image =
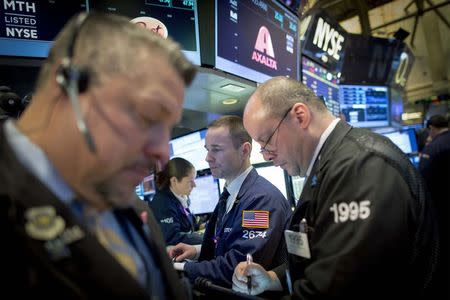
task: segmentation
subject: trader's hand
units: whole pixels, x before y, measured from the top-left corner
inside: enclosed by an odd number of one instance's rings
[[[169,257],[173,259],[174,259],[174,261],[178,262],[182,261],[186,259],[193,259],[196,257],[197,251],[195,247],[193,246],[182,243],[180,243],[176,245],[167,249]]]
[[[246,262],[240,262],[236,267],[232,278],[233,284],[233,290],[243,293],[248,294],[247,276],[251,276],[251,285],[252,283],[251,294],[253,295],[257,295],[267,290],[282,290],[281,284],[276,274],[272,271],[266,271],[261,265],[254,263],[249,264]]]

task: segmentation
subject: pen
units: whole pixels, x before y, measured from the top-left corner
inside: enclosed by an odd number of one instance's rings
[[[251,276],[247,276],[247,286],[249,296],[251,294],[252,282]],[[247,253],[246,258],[247,265],[251,264],[253,261],[252,255],[249,253]]]

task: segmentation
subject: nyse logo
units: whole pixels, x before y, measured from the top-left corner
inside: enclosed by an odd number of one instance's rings
[[[264,65],[272,69],[277,70],[277,63],[275,57],[271,36],[269,30],[265,26],[261,26],[259,30],[254,49],[255,49],[252,54],[252,60]]]
[[[342,50],[342,44],[345,40],[343,36],[339,32],[333,28],[329,24],[319,17],[316,27],[315,33],[314,35],[313,44],[324,51],[325,51],[332,57],[336,60],[340,60],[340,50]]]

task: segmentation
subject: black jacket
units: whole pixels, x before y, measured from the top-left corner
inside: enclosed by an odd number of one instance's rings
[[[430,201],[425,196],[424,189],[417,172],[404,154],[387,139],[363,129],[353,128],[346,123],[340,121],[325,143],[305,184],[298,206],[295,211],[289,229],[299,232],[299,222],[305,217],[307,224],[307,233],[311,255],[311,259],[289,254],[287,267],[290,274],[293,290],[292,299],[427,299],[423,295],[425,288],[429,287],[436,265],[438,246],[437,233]],[[286,283],[285,271],[287,266],[281,266],[274,270],[283,283]]]
[[[141,286],[110,254],[89,231],[84,225],[79,222],[70,209],[66,206],[18,161],[6,140],[2,129],[0,129],[0,234],[2,241],[0,253],[3,278],[2,285],[2,292],[23,299],[37,298],[58,299],[150,299],[149,295]],[[148,223],[152,239],[151,241],[143,230],[143,225],[136,212],[129,208],[116,213],[118,217],[128,219],[149,247],[161,273],[168,299],[186,299],[186,295],[180,287],[180,282],[165,251],[164,242],[153,216],[149,214]],[[45,232],[45,223],[33,222],[25,215],[35,208],[45,206],[55,208],[55,218],[50,218],[50,229],[56,218],[63,221],[65,231],[48,241],[38,239],[30,228],[41,233]]]
[[[180,202],[170,190],[166,189],[157,192],[150,203],[150,206],[162,230],[167,245],[175,245],[181,242],[188,244],[195,245],[202,243],[203,235],[194,231],[194,225],[195,219],[192,213],[185,210]]]

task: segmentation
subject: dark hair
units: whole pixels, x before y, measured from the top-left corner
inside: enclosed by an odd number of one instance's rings
[[[442,115],[435,115],[431,117],[430,117],[426,124],[427,129],[428,128],[431,126],[438,128],[444,128],[448,127],[448,121],[446,117]]]
[[[179,157],[175,157],[170,160],[166,165],[164,169],[156,174],[156,185],[158,189],[168,189],[170,186],[170,178],[176,177],[179,182],[183,177],[188,176],[190,172],[195,171],[194,165],[188,161],[184,159]]]
[[[224,116],[217,119],[211,123],[208,127],[209,128],[227,127],[229,129],[229,133],[231,137],[233,144],[236,149],[246,142],[252,143],[252,139],[244,127],[242,118],[238,116],[233,116]]]

